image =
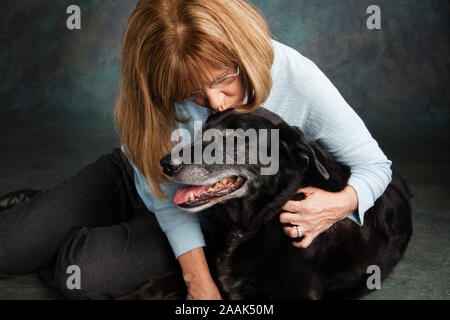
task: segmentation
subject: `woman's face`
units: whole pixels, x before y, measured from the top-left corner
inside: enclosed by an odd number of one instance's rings
[[[244,104],[245,96],[242,85],[241,74],[239,74],[234,81],[224,87],[215,89],[213,88],[206,88],[204,92],[204,97],[198,98],[193,101],[200,105],[214,110],[220,112],[243,105]],[[216,79],[220,79],[230,74],[236,73],[237,69],[234,70],[230,69],[220,69],[210,68],[214,75]]]

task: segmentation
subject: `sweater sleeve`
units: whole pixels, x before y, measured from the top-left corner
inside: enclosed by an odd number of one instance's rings
[[[351,174],[347,184],[354,188],[358,197],[358,208],[348,217],[360,225],[364,225],[364,213],[373,206],[375,202],[383,193],[392,179],[391,162],[386,156],[370,133],[362,120],[349,105],[331,82],[315,64],[308,59],[309,79],[310,84],[307,102],[306,130],[309,130],[308,135],[325,147],[337,160],[351,167]]]

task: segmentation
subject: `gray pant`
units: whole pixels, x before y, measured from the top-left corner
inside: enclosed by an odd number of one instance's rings
[[[111,154],[104,155],[65,181],[50,190],[37,193],[27,202],[18,204],[8,210],[0,212],[0,273],[11,275],[18,275],[37,271],[43,280],[54,286],[58,287],[64,296],[70,299],[108,299],[120,297],[139,287],[152,278],[178,268],[173,252],[153,213],[149,212],[135,190],[132,168],[120,148],[115,148]],[[68,266],[79,266],[81,289],[67,287],[68,278],[75,273]]]

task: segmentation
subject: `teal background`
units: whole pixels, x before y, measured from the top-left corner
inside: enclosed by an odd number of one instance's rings
[[[449,0],[379,0],[375,2],[362,0],[250,0],[259,8],[269,24],[276,39],[296,49],[316,63],[361,117],[388,157],[409,184],[414,194],[413,203],[414,233],[405,256],[388,279],[382,283],[382,287],[364,299],[450,299],[450,216],[449,123],[450,118],[449,67]],[[0,12],[0,196],[16,189],[25,188],[48,190],[119,145],[111,117],[120,74],[120,45],[126,22],[137,1],[113,0],[3,0]],[[57,289],[46,286],[33,273],[0,280],[0,299],[61,299]],[[82,30],[72,32],[66,28],[66,8],[73,4],[80,5],[82,14]],[[375,3],[381,8],[381,30],[368,30],[366,8]]]
[[[259,0],[252,0],[266,18],[276,39],[298,50],[317,64],[332,81],[352,107],[356,110],[372,130],[400,130],[445,129],[449,124],[450,96],[448,88],[450,63],[449,46],[449,2],[444,0],[381,0],[376,3],[381,9],[382,30],[368,30],[366,8],[374,2],[363,0]],[[120,1],[116,0],[52,1],[7,0],[2,2],[0,25],[0,112],[2,120],[53,120],[67,122],[110,121],[120,73],[120,46],[123,29],[136,1]],[[71,31],[66,28],[66,8],[71,4],[79,4],[82,12],[82,30]]]

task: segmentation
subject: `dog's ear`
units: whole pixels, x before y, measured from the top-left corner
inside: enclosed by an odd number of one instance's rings
[[[314,165],[316,169],[321,175],[327,181],[330,177],[328,172],[322,164],[318,159],[314,150],[309,144],[303,146],[307,146],[308,152],[309,153],[303,154],[302,153],[301,158],[306,160],[306,166],[308,166],[311,158]]]
[[[295,126],[289,126],[287,123],[283,122],[278,124],[278,128],[280,129],[280,135],[281,143],[284,143],[285,147],[294,153],[300,153],[300,161],[304,161],[304,167],[307,168],[311,165],[316,169],[325,180],[329,179],[329,174],[323,165],[319,160],[314,150],[307,140],[305,136],[299,128]]]

